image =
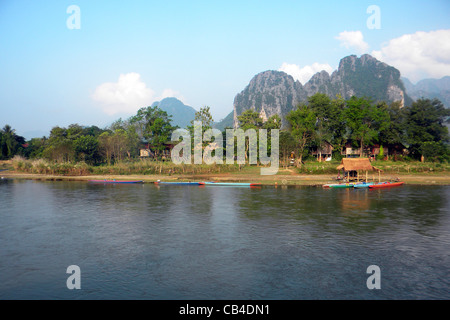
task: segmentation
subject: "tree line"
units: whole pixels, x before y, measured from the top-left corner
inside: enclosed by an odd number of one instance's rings
[[[408,158],[419,160],[423,157],[429,161],[449,161],[450,157],[448,128],[445,123],[450,115],[450,109],[446,109],[438,99],[419,99],[408,106],[402,107],[400,102],[387,103],[383,102],[376,102],[364,97],[355,97],[345,100],[338,96],[333,99],[324,94],[317,93],[288,113],[285,118],[287,125],[283,129],[280,116],[275,115],[264,121],[256,111],[250,109],[238,116],[239,127],[244,130],[251,129],[280,129],[279,142],[280,157],[285,158],[294,150],[298,164],[309,155],[311,150],[320,149],[327,142],[333,146],[335,155],[339,157],[342,149],[349,143],[363,155],[367,147],[377,144],[383,146],[402,144],[408,151]],[[36,138],[26,141],[7,124],[0,132],[0,159],[9,159],[17,155],[32,159],[41,158],[56,162],[85,162],[92,165],[108,164],[138,158],[140,149],[150,147],[157,159],[161,157],[176,127],[171,124],[171,115],[155,106],[140,108],[136,114],[125,120],[119,119],[106,128],[101,129],[96,126],[84,126],[72,124],[65,128],[57,126],[51,129],[49,137]],[[201,121],[203,132],[212,127],[214,122],[209,107],[203,107],[195,115],[195,121]],[[194,120],[187,130],[194,131]]]

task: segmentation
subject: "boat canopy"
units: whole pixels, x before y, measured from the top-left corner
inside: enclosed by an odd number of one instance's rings
[[[352,171],[378,171],[378,172],[382,171],[382,170],[373,166],[368,158],[343,158],[341,163],[337,168],[337,170]]]

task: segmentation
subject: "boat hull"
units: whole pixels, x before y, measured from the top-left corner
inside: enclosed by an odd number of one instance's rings
[[[331,184],[325,185],[322,187],[327,188],[353,188],[354,184],[352,183],[345,183],[341,184]]]
[[[125,180],[89,180],[90,183],[105,184],[130,184],[143,183],[143,181],[141,180],[123,181]]]
[[[382,183],[374,184],[368,187],[372,189],[386,188],[391,187],[400,186],[404,184],[404,182],[395,182],[391,183],[389,182],[386,182]]]
[[[242,183],[224,182],[200,182],[200,185],[211,186],[251,186],[249,187],[256,186],[261,186],[261,184],[259,183]]]
[[[160,185],[198,185],[201,183],[197,182],[168,182],[160,181],[156,181],[155,184]]]
[[[358,183],[360,184],[356,184],[352,187],[357,188],[367,188],[371,186],[372,185],[374,184],[372,183]]]

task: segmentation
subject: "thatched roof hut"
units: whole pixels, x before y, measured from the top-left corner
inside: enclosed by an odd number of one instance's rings
[[[382,170],[377,168],[373,166],[368,158],[343,158],[340,165],[337,168],[337,170],[343,170],[344,172],[348,172],[355,171],[357,175],[357,178],[359,178],[359,173],[364,170],[366,177],[366,181],[367,179],[367,175],[368,171],[377,171],[379,174]]]

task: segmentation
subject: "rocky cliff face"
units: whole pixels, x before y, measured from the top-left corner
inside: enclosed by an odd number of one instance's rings
[[[257,75],[252,79],[247,87],[239,94],[235,97],[234,104],[234,126],[237,127],[237,116],[246,110],[251,109],[261,113],[265,113],[267,118],[276,114],[280,115],[285,114],[294,108],[296,104],[305,97],[299,95],[303,93],[301,82],[294,80],[292,76],[280,71],[266,71]]]
[[[409,104],[412,100],[406,95],[405,88],[400,78],[400,71],[366,54],[358,58],[354,55],[343,58],[340,62],[338,69],[330,75],[325,71],[318,72],[304,85],[294,80],[292,76],[280,71],[265,71],[255,76],[244,90],[235,97],[234,104],[234,127],[238,126],[237,118],[244,110],[253,109],[259,113],[263,110],[268,117],[277,114],[281,117],[284,125],[286,125],[284,116],[301,102],[306,102],[308,97],[318,92],[326,94],[333,98],[340,94],[344,99],[348,99],[355,95],[361,97],[369,97],[376,101],[385,101],[389,103],[395,101],[400,101],[404,104]]]

